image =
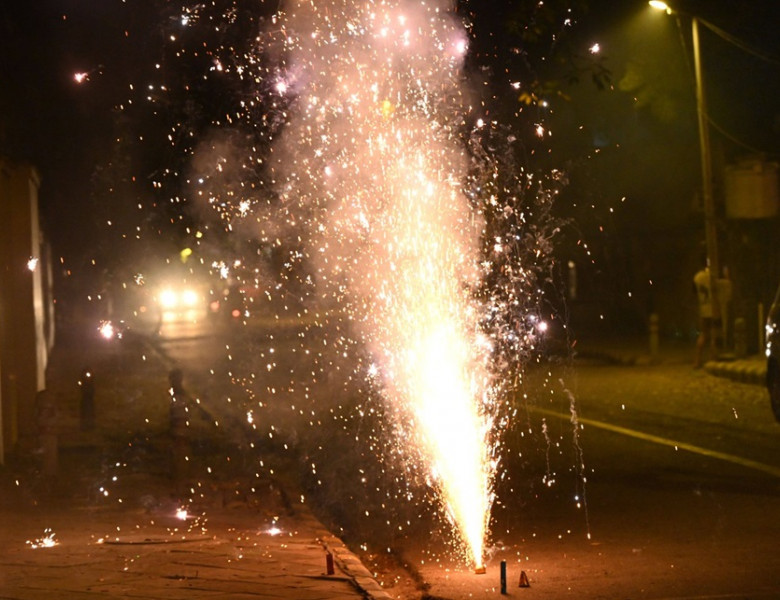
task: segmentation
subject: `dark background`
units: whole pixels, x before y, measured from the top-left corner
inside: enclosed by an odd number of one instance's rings
[[[169,258],[191,242],[193,232],[211,219],[191,200],[198,145],[226,130],[223,141],[239,149],[254,145],[278,125],[265,119],[280,107],[265,105],[254,84],[210,71],[216,59],[228,64],[257,49],[256,32],[268,29],[279,2],[217,2],[216,6],[185,2],[40,0],[32,3],[4,3],[0,8],[0,153],[14,160],[30,161],[42,172],[41,205],[44,225],[53,249],[59,298],[80,298],[128,280],[141,262]],[[698,196],[701,181],[689,17],[656,13],[643,2],[608,2],[604,0],[481,2],[459,2],[458,13],[470,24],[471,44],[466,76],[484,89],[487,107],[520,141],[517,160],[534,172],[562,172],[568,182],[555,204],[555,215],[564,225],[555,245],[555,267],[565,312],[576,327],[642,333],[650,312],[660,312],[664,334],[689,340],[695,332],[695,308],[689,282],[704,250],[703,217]],[[722,217],[722,175],[724,166],[748,155],[776,161],[780,150],[778,4],[771,0],[746,2],[686,2],[682,9],[720,27],[766,56],[760,59],[702,26],[701,45],[710,115],[717,128],[711,131],[722,263],[729,266],[735,285],[734,312],[754,320],[757,302],[768,302],[780,277],[777,219],[731,222]],[[251,97],[261,105],[227,128],[223,116]],[[253,185],[267,185],[268,174],[259,170],[244,174]],[[567,288],[571,262],[577,267],[577,295]],[[189,15],[197,24],[181,28],[181,15]],[[541,139],[534,132],[540,123],[547,132]],[[75,82],[76,72],[87,73],[85,82]],[[588,52],[594,43],[601,45],[599,53]]]

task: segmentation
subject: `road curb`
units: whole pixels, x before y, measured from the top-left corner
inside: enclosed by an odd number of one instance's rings
[[[366,568],[362,562],[340,539],[329,533],[323,532],[322,542],[328,552],[332,554],[335,562],[352,580],[354,585],[364,594],[368,600],[392,600],[391,596],[386,592],[376,580],[373,574]]]
[[[708,361],[704,366],[704,371],[713,376],[723,378],[742,383],[761,386],[766,386],[766,362],[759,357],[752,357],[745,359]],[[679,362],[665,357],[663,351],[655,361],[649,354],[629,349],[591,348],[577,351],[577,358],[588,360],[595,360],[614,365],[627,367],[672,364]]]
[[[721,361],[713,361],[707,362],[704,366],[705,371],[712,375],[729,379],[734,381],[756,385],[765,385],[766,379],[766,365],[756,360],[738,360],[729,362]]]

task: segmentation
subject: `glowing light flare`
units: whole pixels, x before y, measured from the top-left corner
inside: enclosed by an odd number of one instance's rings
[[[383,117],[387,119],[391,117],[395,111],[395,106],[388,99],[384,99],[381,104],[380,111]]]
[[[100,336],[107,340],[113,339],[117,335],[117,331],[112,322],[108,321],[102,321],[98,327],[98,331]]]
[[[214,268],[218,272],[220,279],[227,279],[230,274],[230,267],[222,261],[214,261],[211,266],[213,270]]]
[[[194,290],[190,289],[184,289],[181,294],[181,301],[184,306],[188,307],[193,307],[197,305],[199,301],[199,297],[198,293]]]
[[[426,450],[431,456],[432,470],[436,475],[448,509],[471,553],[470,558],[475,566],[481,566],[490,505],[491,473],[489,455],[489,422],[480,412],[478,403],[474,401],[475,383],[469,379],[474,376],[466,370],[470,359],[466,338],[453,333],[458,329],[451,323],[441,322],[425,329],[430,330],[422,341],[421,356],[410,355],[410,364],[406,366],[412,369],[412,404]]]
[[[171,289],[165,289],[160,292],[159,298],[159,302],[162,308],[167,309],[171,309],[175,308],[178,304],[179,298],[175,291]]]
[[[474,256],[474,245],[467,228],[457,226],[470,215],[461,195],[453,191],[435,165],[441,162],[435,154],[419,153],[400,159],[393,186],[396,190],[394,211],[385,225],[385,234],[390,242],[389,264],[391,271],[377,270],[379,281],[369,277],[368,286],[385,291],[382,303],[369,312],[368,324],[379,339],[376,354],[384,357],[393,376],[385,382],[390,399],[405,407],[411,416],[415,438],[448,513],[462,538],[474,565],[481,565],[491,499],[490,420],[483,408],[487,388],[486,345],[480,341],[475,322],[479,309],[463,290],[463,283],[473,277],[470,263],[463,256]]]
[[[671,8],[664,2],[660,0],[650,0],[648,3],[652,8],[666,12],[668,14],[672,14]]]

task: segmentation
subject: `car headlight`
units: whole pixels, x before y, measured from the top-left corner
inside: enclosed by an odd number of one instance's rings
[[[186,289],[181,292],[181,303],[184,307],[188,308],[192,308],[197,306],[199,302],[199,298],[198,293],[194,290],[190,289]]]
[[[161,292],[159,298],[160,306],[164,309],[173,309],[177,307],[179,303],[179,299],[177,294],[174,290],[170,289],[166,289]]]

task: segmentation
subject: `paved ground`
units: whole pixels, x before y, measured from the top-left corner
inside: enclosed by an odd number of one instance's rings
[[[73,507],[64,509],[40,507],[35,510],[14,510],[13,522],[4,524],[0,557],[0,597],[18,599],[59,598],[295,598],[315,600],[361,598],[367,597],[355,584],[360,583],[370,588],[373,583],[351,554],[315,520],[300,513],[280,519],[276,524],[280,533],[272,535],[266,519],[254,518],[244,510],[208,511],[208,518],[201,515],[191,516],[182,522],[173,515],[172,506],[145,511],[102,511],[93,508]],[[336,560],[334,574],[327,575],[326,554],[329,550]],[[52,539],[58,545],[33,549],[44,539]]]
[[[274,477],[258,474],[250,480],[229,469],[186,483],[171,479],[167,465],[170,440],[149,422],[146,436],[123,439],[139,418],[130,405],[143,403],[151,388],[165,404],[165,369],[150,356],[143,366],[127,364],[130,359],[92,340],[68,340],[57,347],[50,364],[48,385],[58,405],[57,433],[59,449],[56,468],[40,450],[0,469],[0,599],[29,600],[56,598],[294,598],[304,600],[338,600],[388,597],[358,559],[310,513],[308,506],[296,496],[294,484],[283,472]],[[119,389],[122,378],[134,377],[135,395],[117,400],[107,393],[102,396],[94,430],[84,432],[79,425],[77,377],[85,363],[99,369],[105,388]],[[166,412],[143,411],[154,420]]]
[[[59,346],[51,362],[49,385],[58,402],[59,465],[47,475],[45,456],[39,453],[0,469],[0,599],[78,598],[289,598],[319,600],[355,598],[390,598],[356,556],[315,518],[299,496],[293,481],[283,473],[259,474],[249,481],[228,470],[183,486],[170,479],[166,461],[170,442],[154,423],[142,439],[123,438],[124,433],[142,428],[149,419],[165,419],[165,412],[129,409],[164,389],[168,368],[145,356],[142,363],[129,364],[127,358],[103,347],[73,341]],[[84,364],[99,364],[104,377],[112,376],[112,388],[123,377],[136,377],[134,396],[115,402],[103,400],[95,431],[83,432],[79,426],[75,376]],[[690,348],[664,347],[653,357],[641,341],[619,342],[601,341],[576,350],[579,356],[643,365],[650,361],[683,363],[690,360]],[[747,360],[710,362],[705,369],[710,373],[758,384],[763,383],[763,361],[756,357]],[[496,593],[497,580],[494,572],[485,579],[488,594]],[[333,557],[333,574],[328,574],[328,555]],[[516,588],[518,573],[511,572],[511,579]],[[442,576],[456,577],[455,571]]]

